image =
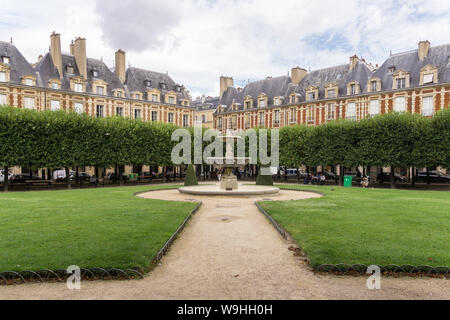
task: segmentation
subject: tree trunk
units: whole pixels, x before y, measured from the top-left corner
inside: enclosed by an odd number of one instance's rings
[[[124,182],[122,168],[123,170],[122,165],[119,165],[118,168],[118,174],[116,174],[116,176],[118,175],[120,186],[122,187],[124,186]]]
[[[427,167],[426,170],[426,177],[427,185],[430,185],[431,184],[430,179],[429,171],[429,167]]]
[[[166,166],[163,166],[163,173],[162,171],[163,175],[163,183],[166,183],[167,180],[166,177],[167,179],[166,174]]]
[[[412,187],[415,187],[415,182],[416,184],[415,177],[415,168],[411,168],[411,183]]]
[[[8,166],[5,166],[4,169],[4,192],[8,192],[9,190],[9,170]]]
[[[396,188],[395,177],[395,168],[391,167],[390,174],[390,179],[391,189],[395,189]]]
[[[341,187],[343,186],[344,174],[344,167],[341,165],[339,165],[339,186]]]
[[[297,168],[297,183],[300,184],[300,168]]]
[[[75,167],[75,171],[76,171],[75,175],[76,179],[75,180],[77,185],[79,182],[79,167],[77,167],[79,166]]]
[[[70,170],[67,166],[65,169],[66,175],[67,189],[71,190],[70,189],[72,188],[70,178]]]

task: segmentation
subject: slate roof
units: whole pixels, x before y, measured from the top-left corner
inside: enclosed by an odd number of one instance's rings
[[[48,87],[48,81],[51,79],[59,79],[62,83],[62,90],[70,90],[70,78],[77,76],[81,76],[77,66],[75,58],[73,55],[66,54],[62,54],[63,77],[61,79],[57,69],[54,65],[50,54],[48,52],[37,65],[35,69],[42,81],[41,86]],[[87,58],[87,75],[86,92],[92,92],[92,82],[95,80],[102,80],[108,83],[107,88],[107,94],[111,96],[113,90],[118,88],[125,89],[119,78],[101,61],[96,59]],[[68,65],[72,66],[74,71],[72,74],[67,73],[67,67]],[[98,74],[97,78],[93,78],[93,70],[97,70]]]
[[[176,92],[177,96],[177,104],[181,106],[181,100],[186,99],[190,100],[189,94],[184,89],[184,87],[174,82],[172,78],[167,74],[142,69],[138,68],[131,67],[126,70],[126,80],[125,84],[129,91],[130,92],[139,91],[145,94],[149,90],[153,88],[160,90],[161,94],[161,101],[164,101],[164,96],[170,91]],[[166,84],[166,90],[162,89],[160,85],[162,83]],[[146,86],[145,81],[149,81],[151,82],[149,87]],[[179,91],[176,91],[178,87]]]
[[[13,44],[6,42],[0,41],[0,58],[6,56],[10,58],[10,64],[9,62],[10,72],[10,82],[12,83],[21,84],[21,79],[23,76],[30,75],[37,76],[34,70],[30,64]]]
[[[207,97],[203,99],[197,99],[192,102],[192,106],[198,111],[212,110],[216,110],[218,106],[220,103],[220,97]]]
[[[418,55],[418,50],[415,50],[392,55],[384,62],[378,70],[374,72],[373,76],[382,80],[382,91],[388,91],[392,90],[392,83],[393,79],[392,75],[389,71],[389,67],[395,67],[396,71],[401,69],[410,73],[410,87],[416,87],[420,86],[420,70],[425,66],[429,64],[438,67],[438,76],[439,82],[444,83],[450,82],[450,44],[449,44],[432,47],[430,47],[427,57],[424,60],[420,61]]]
[[[281,96],[285,97],[290,85],[291,79],[289,76],[281,76],[279,77],[269,77],[263,80],[251,82],[244,87],[240,93],[235,87],[229,87],[225,92],[220,101],[220,105],[227,105],[227,110],[230,109],[233,103],[237,103],[241,104],[241,110],[243,107],[243,102],[247,96],[251,96],[255,101],[261,93],[265,93],[268,98],[268,102],[269,106],[273,104],[274,97]]]

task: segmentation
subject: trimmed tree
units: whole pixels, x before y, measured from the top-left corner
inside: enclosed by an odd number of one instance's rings
[[[184,184],[184,186],[196,186],[198,185],[198,181],[196,176],[195,171],[192,164],[191,163],[188,167]]]

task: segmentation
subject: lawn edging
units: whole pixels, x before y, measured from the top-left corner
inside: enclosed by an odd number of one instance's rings
[[[368,273],[369,265],[359,264],[350,265],[345,263],[335,265],[329,264],[325,264],[315,267],[311,266],[310,262],[306,254],[298,243],[290,233],[279,223],[259,204],[266,201],[258,201],[254,203],[258,209],[269,221],[278,232],[279,232],[283,239],[293,243],[298,247],[292,250],[296,256],[304,256],[311,270],[316,274],[327,274],[351,276],[369,276],[373,273]],[[439,267],[435,267],[423,265],[419,266],[405,265],[395,265],[382,266],[377,266],[380,270],[383,276],[390,276],[397,277],[401,276],[420,277],[444,278],[450,281],[450,267],[443,266]],[[301,190],[293,188],[286,188],[282,187],[281,190],[312,193],[319,194],[325,197],[326,195],[320,191],[310,190]]]
[[[196,206],[189,213],[181,224],[166,242],[149,264],[149,269],[144,272],[138,268],[120,269],[116,268],[106,269],[98,267],[94,268],[80,268],[80,280],[84,281],[107,280],[129,280],[144,279],[145,275],[149,273],[155,268],[157,264],[167,252],[193,216],[197,213],[203,202],[198,201]],[[47,282],[64,282],[72,275],[65,270],[58,270],[43,269],[35,271],[27,270],[18,272],[14,271],[8,271],[0,272],[0,286],[9,285],[13,285],[38,282],[42,283]],[[174,189],[170,187],[166,188],[137,192],[131,196],[136,197],[140,194],[170,189]]]

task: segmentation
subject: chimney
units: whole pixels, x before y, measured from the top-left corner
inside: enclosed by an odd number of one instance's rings
[[[63,76],[62,67],[62,61],[61,46],[60,35],[55,32],[53,32],[50,37],[50,54],[52,58],[54,66],[56,67],[59,73],[60,78],[61,77]]]
[[[234,82],[232,77],[227,77],[221,76],[220,79],[220,97],[222,97],[224,93],[229,87],[233,87],[234,86]]]
[[[353,71],[355,68],[359,60],[359,57],[357,55],[353,55],[355,56],[350,57],[350,71]]]
[[[74,44],[73,39],[70,45],[70,54],[73,55],[74,55]]]
[[[427,39],[426,41],[420,41],[418,45],[418,52],[419,60],[421,61],[425,59],[428,55],[428,52],[430,48],[430,43]]]
[[[126,53],[120,49],[115,53],[115,75],[123,82],[121,83],[125,83],[126,77],[126,62],[125,64],[126,58]]]
[[[304,79],[308,72],[307,70],[299,67],[295,67],[291,69],[291,74],[292,84],[296,85],[298,84]]]
[[[78,37],[74,40],[73,50],[76,62],[80,74],[86,81],[87,77],[87,67],[86,46],[86,40],[87,39]]]

